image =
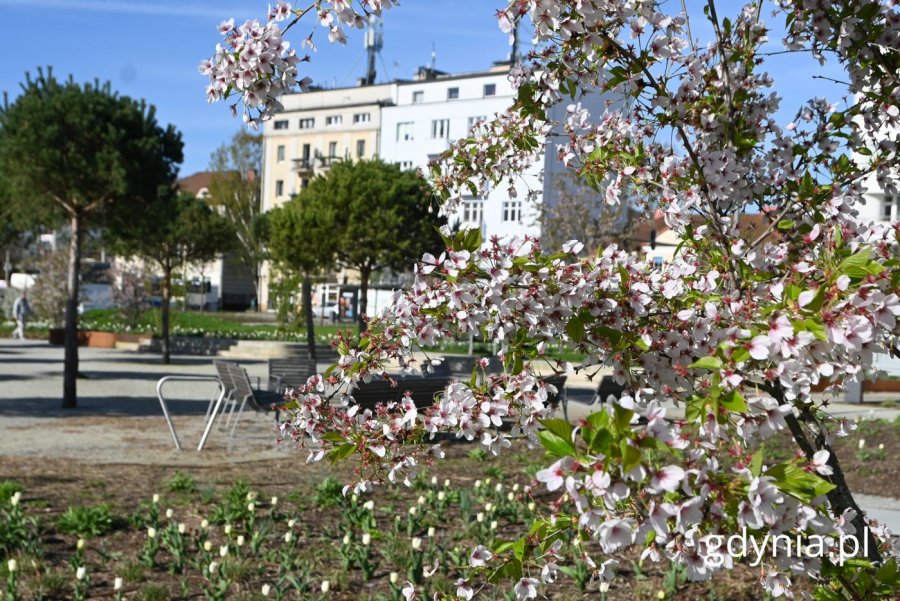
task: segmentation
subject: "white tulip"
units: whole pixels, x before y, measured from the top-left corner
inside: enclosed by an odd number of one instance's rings
[[[367,532],[362,535],[361,541],[364,546],[368,546],[371,542],[371,534]]]
[[[422,539],[418,537],[413,537],[411,540],[411,546],[414,551],[417,551],[421,550],[422,546]]]
[[[84,580],[84,579],[86,575],[86,568],[83,566],[79,566],[76,571],[76,579],[80,581]]]
[[[147,532],[148,538],[154,539],[157,535],[157,529],[151,526],[152,527],[148,527]]]
[[[204,551],[209,552],[212,550],[212,542],[210,541],[205,541],[203,545]]]
[[[268,597],[270,592],[270,585],[268,584],[264,584],[261,589],[261,593],[264,597]]]
[[[18,568],[16,559],[11,559],[9,560],[8,561],[8,571],[11,573],[16,572]]]
[[[121,577],[117,577],[114,579],[113,588],[116,592],[117,591],[121,590],[123,586],[123,580]]]
[[[330,589],[330,581],[328,580],[323,580],[321,584],[321,585],[320,589],[322,593],[328,593]]]

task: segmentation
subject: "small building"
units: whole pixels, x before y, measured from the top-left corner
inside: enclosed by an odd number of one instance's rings
[[[253,282],[253,273],[255,266],[246,266],[236,252],[228,252],[222,257],[212,262],[200,265],[188,265],[185,274],[185,305],[189,308],[198,308],[208,310],[245,310],[253,306],[256,292]],[[188,192],[200,199],[207,199],[211,196],[209,190],[214,174],[213,172],[203,171],[178,180],[177,185],[183,191]]]

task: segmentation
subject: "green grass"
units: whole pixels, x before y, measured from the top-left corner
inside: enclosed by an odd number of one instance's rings
[[[206,312],[173,310],[170,313],[170,334],[175,335],[186,335],[246,339],[305,341],[305,331],[301,329],[288,330],[271,323],[259,323],[257,315],[250,313]],[[129,327],[116,309],[97,309],[85,313],[80,320],[80,329],[119,332],[130,332],[144,334],[159,334],[161,330],[161,310],[151,309],[143,312],[135,325]],[[349,324],[340,326],[328,324],[316,327],[316,336],[320,343],[333,337],[340,328],[353,327]]]

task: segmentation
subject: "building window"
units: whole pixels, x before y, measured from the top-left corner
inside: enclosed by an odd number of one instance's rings
[[[447,89],[447,98],[448,100],[457,99],[459,98],[459,88],[457,87],[452,87]]]
[[[414,139],[413,130],[414,122],[401,122],[397,124],[397,141],[410,141]]]
[[[496,84],[492,83],[484,84],[483,90],[483,94],[485,97],[492,96],[496,95]]]
[[[433,120],[431,128],[431,138],[436,139],[445,139],[449,138],[449,119],[441,119],[437,120]]]
[[[276,154],[277,152],[277,162],[281,162],[285,160],[285,145],[279,145],[278,144]]]
[[[356,113],[353,117],[353,123],[367,123],[371,121],[371,113]]]
[[[302,178],[301,181],[301,190],[305,190],[308,186],[310,181],[309,178]]]
[[[280,197],[284,195],[284,181],[282,180],[276,180],[275,185],[275,196]]]
[[[331,157],[336,157],[337,155],[337,142],[335,141],[331,141],[333,142],[329,142],[328,151],[328,156]]]
[[[332,115],[326,116],[326,120],[325,122],[326,126],[338,125],[342,123],[342,115]]]
[[[654,258],[653,256],[653,269],[656,270],[662,270],[664,262],[663,257],[659,256],[655,256]]]
[[[365,154],[365,140],[357,140],[356,145],[356,156],[361,159]]]
[[[422,103],[424,100],[424,92],[422,91],[414,91],[412,97],[412,102],[415,103]]]
[[[502,222],[521,222],[521,201],[517,200],[504,200],[502,204]]]
[[[467,131],[471,132],[477,123],[486,119],[486,117],[482,115],[483,116],[472,116],[468,118]]]
[[[885,221],[895,221],[900,220],[900,196],[894,197],[886,196],[882,202],[882,211],[881,218]]]
[[[315,126],[315,118],[303,118],[299,120],[299,129],[313,129]]]
[[[273,122],[273,128],[276,130],[284,130],[288,129],[288,120],[278,120]]]
[[[404,161],[400,161],[398,164],[403,171],[410,170],[413,168],[413,162],[408,160]]]
[[[462,209],[462,222],[467,223],[481,225],[483,221],[483,200],[469,197],[463,198]]]

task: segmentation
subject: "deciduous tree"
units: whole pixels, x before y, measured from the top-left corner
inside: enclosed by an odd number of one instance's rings
[[[126,214],[115,211],[110,213],[107,224],[113,238],[112,243],[115,249],[125,255],[135,256],[152,262],[162,273],[161,328],[162,363],[170,363],[170,312],[173,274],[183,265],[208,262],[232,248],[235,243],[235,237],[228,221],[213,210],[208,204],[190,194],[169,189],[162,191],[156,201],[144,207],[140,214]]]
[[[355,492],[383,482],[406,481],[423,462],[442,454],[429,437],[449,432],[498,453],[511,444],[503,421],[546,450],[553,463],[535,474],[540,486],[559,496],[519,539],[473,550],[455,595],[470,600],[481,582],[510,577],[517,600],[536,598],[540,587],[552,584],[567,561],[582,561],[601,582],[614,577],[618,561],[609,556],[637,546],[643,561],[666,561],[684,568],[689,579],[704,580],[744,559],[730,555],[723,541],[742,530],[757,546],[777,535],[797,541],[793,556],[759,556],[760,583],[773,597],[792,596],[792,580],[798,572],[817,581],[816,599],[892,599],[900,585],[896,547],[887,528],[865,517],[848,485],[832,441],[853,431],[853,424],[833,416],[811,387],[822,383],[838,390],[871,371],[873,354],[897,348],[900,331],[900,224],[869,223],[860,217],[864,185],[875,182],[887,195],[897,195],[900,176],[900,12],[890,0],[758,0],[740,8],[709,0],[703,4],[709,40],[697,41],[679,3],[625,0],[513,0],[498,15],[499,26],[510,37],[520,20],[532,21],[536,51],[510,74],[519,94],[510,109],[453,146],[432,168],[432,181],[451,208],[465,193],[507,185],[549,150],[591,185],[603,180],[606,201],[614,205],[635,194],[647,211],[660,211],[684,244],[662,271],[613,245],[582,259],[577,240],[548,255],[529,239],[493,240],[484,248],[464,232],[448,237],[446,254],[422,257],[415,283],[353,349],[351,340],[342,340],[343,359],[326,380],[296,391],[283,428],[321,460],[360,456]],[[440,338],[479,330],[501,346],[506,371],[479,382],[451,382],[435,406],[419,409],[409,400],[373,411],[331,402],[364,381],[387,376],[388,365],[418,366],[416,352]],[[243,69],[243,47],[281,39],[280,19],[291,18],[288,28],[307,13],[279,2],[267,24],[223,29],[228,48],[206,64],[214,99],[236,90],[254,118],[266,118],[277,109],[272,68],[297,76],[296,64],[277,47],[279,61]],[[576,424],[553,418],[546,385],[537,369],[548,343],[566,340],[586,357],[575,368],[593,374],[607,364],[628,393]],[[812,98],[785,123],[776,115],[781,101],[764,66],[773,53],[805,53],[840,65],[850,104]],[[350,3],[313,2],[319,20],[336,41],[362,17]],[[768,456],[762,441],[780,431],[791,433],[797,455],[784,462]],[[602,91],[628,100],[594,115],[579,103],[583,94]],[[752,236],[741,228],[741,215],[761,212],[767,226]],[[837,541],[855,535],[859,557],[841,560]],[[363,11],[379,12],[389,0],[362,0]],[[553,120],[551,108],[565,102],[567,116]],[[683,419],[666,418],[672,405],[685,409]],[[770,36],[783,40],[783,49],[772,51]]]
[[[303,195],[314,203],[332,205],[335,217],[333,234],[337,239],[337,256],[342,265],[357,270],[360,279],[359,316],[360,329],[365,330],[369,281],[373,273],[383,269],[401,271],[409,268],[410,260],[427,252],[437,252],[442,245],[437,229],[447,221],[439,213],[438,205],[428,183],[414,171],[403,170],[397,165],[375,159],[337,162],[324,177],[313,181]]]
[[[284,205],[272,211],[269,218],[270,233],[269,248],[276,267],[300,276],[302,289],[302,301],[305,319],[310,357],[315,357],[315,341],[312,299],[312,285],[314,278],[334,267],[338,242],[336,231],[337,218],[335,208],[326,195],[315,191],[324,184],[324,179],[318,178],[313,180],[307,189]]]
[[[222,145],[213,153],[209,167],[213,173],[209,189],[209,204],[222,210],[222,215],[229,221],[238,241],[233,249],[252,275],[256,297],[259,298],[259,281],[261,264],[266,258],[266,230],[261,213],[261,180],[260,175],[262,167],[262,137],[242,130],[233,136],[230,142]]]

